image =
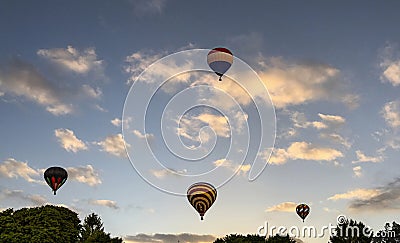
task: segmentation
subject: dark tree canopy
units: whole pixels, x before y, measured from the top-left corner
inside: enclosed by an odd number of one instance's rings
[[[50,205],[33,208],[23,208],[19,210],[8,209],[0,213],[0,242],[39,242],[43,243],[60,242],[77,242],[79,236],[80,222],[77,213],[63,207],[59,207]]]
[[[23,208],[18,210],[8,209],[0,212],[0,242],[15,243],[31,242],[44,243],[52,243],[56,242],[60,243],[83,242],[87,243],[91,242],[102,243],[122,243],[122,238],[112,238],[109,233],[104,232],[103,222],[102,224],[100,217],[93,213],[86,217],[82,226],[77,213],[72,211],[67,208],[50,205],[45,206],[30,208]]]
[[[344,223],[340,225],[337,225],[335,231],[335,235],[331,236],[329,242],[332,243],[345,243],[349,242],[360,243],[367,243],[372,242],[373,238],[373,233],[370,228],[369,230],[365,224],[364,223],[355,221],[356,220],[349,219],[351,220],[348,220]]]

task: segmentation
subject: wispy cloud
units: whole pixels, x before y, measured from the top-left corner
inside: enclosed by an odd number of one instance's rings
[[[215,241],[216,237],[212,235],[200,235],[188,233],[183,233],[179,234],[139,234],[132,236],[128,236],[124,237],[124,241],[128,243],[175,243],[179,241],[180,242],[193,243],[202,243],[211,242]]]
[[[159,179],[162,179],[166,177],[167,176],[174,176],[183,175],[187,173],[187,171],[186,169],[180,170],[176,170],[169,168],[168,169],[152,170],[150,170],[150,173],[155,177]]]
[[[362,171],[362,167],[360,166],[355,166],[357,167],[353,167],[353,172],[355,177],[362,177],[363,175]]]
[[[63,115],[72,113],[73,111],[72,105],[65,103],[59,98],[63,92],[47,79],[35,68],[30,64],[17,60],[16,60],[4,66],[0,66],[0,91],[3,93],[14,95],[25,98],[38,104],[54,115]]]
[[[87,150],[88,148],[84,142],[76,137],[73,131],[68,129],[67,129],[60,128],[55,130],[55,136],[57,137],[60,144],[62,148],[63,148],[67,151],[76,153],[77,152],[83,150]]]
[[[295,212],[296,207],[296,203],[292,202],[284,202],[279,204],[266,208],[268,209],[264,210],[267,212]]]
[[[4,199],[9,198],[11,198],[19,200],[30,203],[36,206],[42,205],[46,203],[47,201],[45,198],[39,195],[35,194],[26,194],[21,190],[11,190],[5,189],[0,192],[0,198]]]
[[[356,198],[350,202],[349,209],[358,211],[365,210],[369,211],[371,210],[376,211],[376,209],[383,210],[400,210],[400,178],[397,178],[383,186],[376,189],[371,189],[371,191],[375,190],[376,193],[371,194],[369,197],[361,198]]]
[[[89,85],[86,84],[82,85],[82,90],[85,95],[91,98],[98,99],[103,95],[102,91],[99,87],[95,88],[94,88]]]
[[[335,200],[352,199],[362,199],[364,200],[372,198],[380,194],[381,192],[380,190],[376,189],[354,189],[356,190],[351,190],[347,192],[339,194],[335,194],[335,195],[328,198],[328,200],[332,200],[337,201]]]
[[[225,116],[213,114],[206,112],[196,115],[186,115],[177,119],[176,120],[177,126],[176,130],[178,135],[195,142],[205,142],[209,141],[211,134],[204,132],[200,132],[202,128],[208,126],[214,131],[217,136],[224,137],[230,137],[230,127],[227,119]]]
[[[374,157],[370,156],[366,156],[362,151],[358,150],[356,151],[357,159],[356,161],[352,161],[352,163],[370,162],[374,163],[378,163],[383,161],[384,160],[383,156],[376,156]]]
[[[40,56],[45,58],[50,61],[67,70],[77,73],[81,74],[85,74],[93,70],[97,70],[102,72],[103,68],[103,60],[98,60],[97,55],[93,47],[88,48],[81,52],[77,49],[71,46],[67,46],[67,48],[42,49],[41,49],[36,52]]]
[[[163,10],[165,7],[167,1],[165,0],[131,0],[130,2],[133,7],[134,13],[138,16],[140,17],[145,15],[154,14],[161,14]]]
[[[101,146],[102,151],[104,151],[113,155],[120,157],[127,157],[125,146],[125,144],[128,149],[130,146],[130,144],[126,143],[123,138],[122,134],[118,134],[114,135],[111,135],[105,138],[103,141],[97,142],[97,145]]]
[[[141,139],[153,139],[154,137],[154,135],[150,133],[145,133],[147,134],[142,133],[138,130],[133,130],[132,133],[137,137]]]
[[[233,161],[225,159],[220,159],[213,162],[213,164],[217,167],[224,167],[234,172],[237,172],[239,176],[240,175],[244,175],[251,169],[251,165],[250,164],[240,165],[234,163]]]
[[[27,162],[22,162],[17,160],[13,158],[9,158],[5,160],[0,165],[0,176],[8,178],[18,178],[20,177],[29,182],[42,182],[33,178],[39,176],[39,171],[34,169],[29,166]]]
[[[391,128],[395,128],[400,127],[400,100],[394,100],[396,101],[392,101],[385,104],[381,112],[382,115],[386,122]]]
[[[114,209],[119,209],[119,206],[118,206],[116,201],[110,200],[106,200],[102,199],[104,200],[89,200],[89,204],[94,205],[108,207]]]
[[[283,108],[294,105],[304,104],[318,100],[341,101],[350,108],[354,108],[358,106],[358,95],[348,92],[345,84],[341,75],[340,70],[329,65],[318,63],[294,62],[289,62],[281,58],[272,58],[265,61],[264,68],[258,73],[267,87],[275,106],[279,108]]]
[[[393,86],[397,86],[400,85],[400,53],[396,45],[392,43],[387,43],[385,47],[382,50],[380,54],[380,64],[379,64],[382,69],[382,73],[380,77],[381,81],[384,82],[388,82],[392,84]]]
[[[101,184],[102,182],[97,171],[94,169],[92,165],[85,165],[87,166],[73,167],[68,167],[67,169],[68,173],[68,177],[70,180],[74,180],[79,182],[82,183],[88,184],[90,186],[95,186]]]

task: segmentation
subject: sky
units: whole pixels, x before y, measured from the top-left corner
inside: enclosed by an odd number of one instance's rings
[[[398,1],[306,1],[262,1],[249,4],[229,1],[172,1],[168,0],[74,1],[63,2],[45,1],[1,1],[0,16],[0,132],[0,209],[29,207],[49,204],[65,206],[77,212],[82,219],[93,211],[102,218],[106,231],[129,242],[211,242],[216,238],[232,233],[255,234],[261,225],[292,227],[314,226],[317,230],[336,223],[339,215],[360,221],[377,231],[387,223],[398,219],[400,210],[400,180],[398,156],[400,148],[400,43]],[[202,221],[185,197],[186,190],[193,182],[208,181],[218,188],[217,199]],[[230,49],[234,56],[233,65],[220,82],[206,64],[208,50],[221,46]],[[66,167],[69,177],[55,197],[43,179],[43,171],[50,166]],[[309,204],[311,210],[304,224],[295,212],[295,206],[301,203]],[[304,242],[327,242],[329,235],[321,238],[297,237]]]

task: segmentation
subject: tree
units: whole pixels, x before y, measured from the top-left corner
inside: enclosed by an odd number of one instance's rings
[[[265,238],[261,236],[255,235],[251,235],[249,234],[246,236],[235,234],[230,234],[232,235],[228,235],[222,238],[219,238],[213,242],[216,243],[265,243]]]
[[[33,208],[23,208],[15,211],[12,209],[8,209],[0,213],[0,242],[40,242],[44,243],[59,242],[77,242],[79,236],[80,222],[77,213],[63,207],[59,207],[50,205]]]
[[[267,238],[266,243],[296,243],[296,241],[292,238],[288,236],[290,235],[282,236],[277,234],[277,235],[270,237]]]
[[[85,218],[81,230],[80,238],[80,242],[87,243],[118,243],[122,243],[122,239],[117,237],[111,238],[110,234],[109,233],[105,233],[104,230],[103,224],[100,217],[96,214],[92,213]]]
[[[380,230],[377,235],[378,237],[374,238],[373,242],[380,243],[399,243],[400,241],[400,225],[395,222],[393,222],[391,226],[390,223],[386,223],[384,229],[385,230]]]
[[[333,243],[368,243],[372,242],[373,238],[373,234],[372,230],[365,226],[362,222],[358,222],[354,220],[350,219],[340,225],[337,225],[335,231],[335,235],[331,236],[330,238],[330,242]]]

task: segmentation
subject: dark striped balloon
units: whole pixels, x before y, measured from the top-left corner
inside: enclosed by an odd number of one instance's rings
[[[296,212],[300,218],[301,217],[303,220],[304,223],[304,220],[308,215],[310,211],[310,209],[308,205],[304,204],[298,204],[296,208]]]
[[[199,182],[201,183],[196,183],[190,186],[188,189],[187,193],[187,197],[190,203],[195,209],[199,214],[202,221],[204,215],[211,206],[212,206],[216,199],[217,195],[217,190],[211,184],[203,182]]]
[[[51,187],[54,193],[54,195],[56,195],[56,191],[64,184],[68,177],[68,174],[66,170],[60,167],[49,167],[44,173],[44,178],[49,186]]]
[[[215,48],[210,51],[207,56],[207,62],[210,68],[220,77],[219,81],[223,80],[221,78],[224,74],[231,66],[233,62],[233,56],[231,51],[225,48],[219,47],[220,48]]]

